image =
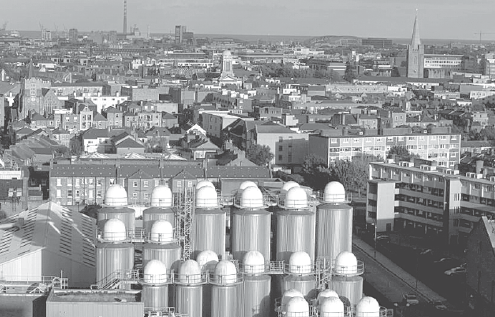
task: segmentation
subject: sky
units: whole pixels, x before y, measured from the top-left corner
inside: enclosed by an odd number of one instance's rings
[[[300,36],[345,35],[365,37],[410,38],[417,8],[418,12],[421,37],[433,39],[463,39],[472,40],[479,39],[477,32],[484,31],[483,40],[495,40],[495,27],[492,21],[495,4],[495,0],[302,0],[127,0],[128,14],[128,26],[136,25],[144,34],[149,26],[151,33],[168,33],[173,31],[175,25],[187,25],[187,30],[199,34],[295,35]],[[0,25],[8,21],[7,30],[40,30],[40,24],[52,31],[76,28],[81,31],[106,31],[115,30],[122,33],[123,25],[123,0],[14,0],[0,5]]]

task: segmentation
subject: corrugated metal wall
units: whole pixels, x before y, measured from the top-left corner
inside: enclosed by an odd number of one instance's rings
[[[193,226],[191,234],[191,245],[194,259],[201,251],[208,250],[213,250],[221,259],[225,259],[226,237],[226,215],[224,211],[218,209],[214,210],[209,210],[197,209],[193,219]]]
[[[352,252],[352,236],[353,208],[350,206],[345,204],[337,205],[324,204],[317,207],[316,218],[316,257],[324,257],[333,261],[341,252],[346,251]]]
[[[271,213],[264,210],[250,211],[238,210],[234,210],[232,215],[231,232],[231,249],[234,259],[242,262],[245,253],[249,251],[259,251],[264,257],[266,263],[270,260],[270,244],[271,222]]]
[[[315,213],[308,211],[295,211],[281,210],[276,213],[276,260],[289,262],[290,255],[295,252],[302,251],[308,253],[313,262],[315,259]]]

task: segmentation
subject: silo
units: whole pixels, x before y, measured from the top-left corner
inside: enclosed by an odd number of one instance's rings
[[[200,268],[202,273],[208,275],[206,276],[211,276],[215,270],[215,268],[219,261],[218,257],[216,253],[210,250],[206,250],[201,252],[197,255],[196,260]],[[209,317],[211,313],[211,304],[212,284],[203,284],[203,317]]]
[[[332,269],[332,273],[331,288],[336,291],[339,295],[349,299],[352,311],[354,309],[361,298],[363,294],[363,279],[360,275],[364,273],[364,266],[363,262],[357,260],[355,256],[350,252],[344,251],[338,255],[335,261],[335,264]]]
[[[335,291],[328,289],[326,289],[318,293],[316,304],[319,307],[326,299],[334,297],[339,298],[339,296]]]
[[[291,289],[284,292],[282,297],[280,301],[276,301],[275,311],[278,315],[286,313],[287,309],[287,305],[291,298],[298,297],[304,298],[303,294],[299,291],[295,289]]]
[[[192,230],[191,235],[191,246],[194,257],[202,251],[207,250],[213,250],[221,259],[225,258],[226,236],[226,213],[219,207],[216,190],[210,186],[200,187],[196,194],[196,209],[194,213]]]
[[[150,260],[144,268],[144,273],[141,281],[142,287],[142,300],[144,303],[145,312],[152,312],[165,311],[167,307],[169,307],[168,299],[169,295],[169,278],[165,264],[158,260]]]
[[[97,244],[96,262],[97,264],[96,273],[97,283],[101,287],[108,285],[113,281],[127,275],[134,268],[134,245],[129,242],[125,225],[120,219],[111,219],[105,222],[102,236]]]
[[[240,199],[235,203],[235,207],[232,211],[231,232],[230,241],[231,239],[231,252],[235,260],[242,261],[242,260],[247,251],[258,251],[262,254],[264,259],[269,263],[270,257],[271,214],[265,209],[262,192],[257,187],[251,186],[242,191]]]
[[[216,265],[214,273],[210,275],[211,291],[211,317],[243,317],[244,309],[244,299],[243,290],[242,275],[237,273],[237,270],[235,266],[231,261],[223,260]]]
[[[352,252],[352,235],[353,213],[353,208],[346,203],[346,195],[344,187],[338,182],[329,182],[325,188],[324,193],[324,203],[317,206],[316,213],[316,258],[322,258],[333,261],[337,255],[344,251]]]
[[[381,317],[381,310],[378,302],[374,298],[370,297],[363,297],[359,302],[356,307],[356,312],[355,317]]]
[[[104,207],[98,210],[97,221],[98,229],[102,231],[106,221],[109,219],[118,219],[122,221],[126,227],[129,232],[134,232],[135,228],[135,210],[127,207],[127,193],[124,187],[120,185],[116,184],[110,186],[107,190],[105,194],[105,203]]]
[[[318,307],[319,316],[322,317],[345,317],[345,310],[344,303],[337,297],[326,297]]]
[[[310,315],[309,305],[307,301],[303,298],[299,297],[295,297],[290,299],[287,305],[286,313],[285,316],[290,317],[309,317]]]
[[[216,188],[214,186],[210,181],[206,180],[202,180],[200,181],[196,184],[195,189],[197,192],[200,188],[205,187],[210,187],[214,189]]]
[[[145,267],[148,261],[155,260],[159,260],[164,263],[168,271],[173,270],[177,270],[181,257],[181,246],[174,240],[172,224],[164,220],[156,220],[152,226],[149,235],[147,236],[146,243],[143,244],[143,254],[142,259],[143,263],[143,267]]]
[[[173,196],[171,190],[168,186],[164,185],[159,185],[154,188],[151,195],[151,207],[144,210],[143,213],[143,228],[146,234],[150,233],[151,228],[155,220],[164,220],[170,222],[171,224],[175,224],[175,219],[173,207]]]
[[[286,267],[286,271],[288,275],[284,277],[283,282],[282,292],[292,289],[295,289],[301,292],[305,298],[309,300],[316,298],[316,291],[317,287],[316,282],[316,277],[313,264],[309,255],[305,252],[294,252],[289,259],[289,263]]]
[[[206,250],[201,252],[197,255],[196,260],[200,267],[202,273],[203,272],[213,272],[215,268],[216,265],[219,261],[218,255],[213,251],[209,250]]]
[[[242,270],[244,274],[244,317],[270,317],[271,295],[271,277],[265,273],[268,266],[265,262],[263,255],[257,251],[249,251],[244,256],[242,264]]]
[[[280,209],[276,212],[276,252],[275,256],[277,261],[284,261],[287,263],[292,253],[300,251],[306,252],[314,260],[315,250],[314,251],[315,242],[315,213],[308,208],[308,198],[305,190],[299,187],[292,187],[287,193],[284,200],[279,202]]]
[[[201,268],[197,262],[193,260],[187,260],[180,265],[179,271],[175,279],[175,308],[177,313],[186,315],[190,317],[203,317],[203,286],[206,281],[206,274],[201,272]]]

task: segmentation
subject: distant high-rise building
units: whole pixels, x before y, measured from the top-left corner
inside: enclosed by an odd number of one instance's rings
[[[184,35],[185,32],[186,34],[186,26],[177,25],[176,27],[175,25],[175,44],[179,44],[183,43]]]
[[[411,42],[408,48],[407,57],[407,77],[412,78],[424,78],[424,45],[422,45],[420,40],[418,18],[416,13]]]
[[[124,0],[124,9],[123,26],[123,34],[126,34],[127,32],[127,0]]]
[[[70,43],[77,43],[78,39],[78,30],[74,28],[71,28],[69,31],[69,39]]]

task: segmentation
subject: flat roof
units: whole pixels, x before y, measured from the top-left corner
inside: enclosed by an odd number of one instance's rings
[[[54,302],[113,302],[117,303],[134,302],[141,302],[141,295],[139,291],[103,290],[55,290],[48,297],[47,301]]]

